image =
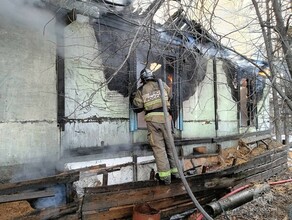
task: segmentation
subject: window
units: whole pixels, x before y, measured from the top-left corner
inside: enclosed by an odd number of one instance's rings
[[[254,89],[254,84],[253,80],[247,78],[243,78],[242,80],[241,78],[240,89],[240,121],[241,127],[252,126],[256,125],[255,124],[254,119],[255,119],[256,109],[256,97]]]
[[[137,54],[137,69],[136,74],[137,88],[141,87],[141,83],[139,79],[141,70],[145,68],[151,69],[156,77],[162,79],[172,90],[171,109],[171,113],[173,117],[174,126],[178,129],[182,130],[182,111],[181,109],[182,105],[181,103],[180,78],[177,73],[178,66],[175,58],[170,56],[163,57],[158,55],[152,54],[148,55],[148,63],[145,55]],[[130,115],[131,132],[137,129],[146,129],[146,123],[144,119],[144,112],[136,114],[132,112]]]

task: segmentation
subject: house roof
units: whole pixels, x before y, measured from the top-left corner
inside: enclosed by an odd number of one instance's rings
[[[216,58],[226,60],[235,67],[239,78],[244,77],[253,77],[257,75],[261,68],[265,68],[268,67],[268,63],[263,60],[251,59],[223,45],[213,36],[197,22],[193,20],[189,20],[185,15],[184,11],[178,8],[178,10],[162,25],[157,23],[152,26],[153,30],[155,30],[156,38],[163,42],[181,46],[189,50],[211,58]],[[51,0],[42,0],[46,3],[70,10],[74,8],[80,13],[97,19],[99,23],[114,27],[122,30],[126,30],[132,27],[137,27],[141,26],[141,22],[153,7],[157,7],[156,1],[153,1],[142,13],[135,9],[135,13],[131,4],[133,0],[108,0],[104,1],[97,0],[88,2],[86,1],[73,1]]]

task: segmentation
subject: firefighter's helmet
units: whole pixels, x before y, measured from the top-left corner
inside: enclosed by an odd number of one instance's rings
[[[140,72],[140,76],[142,83],[144,83],[149,80],[154,80],[154,76],[152,71],[148,69],[144,69]]]

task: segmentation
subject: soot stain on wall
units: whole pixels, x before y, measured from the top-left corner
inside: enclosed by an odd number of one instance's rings
[[[183,54],[181,59],[182,71],[183,72],[179,73],[182,79],[182,101],[188,100],[190,97],[194,95],[198,86],[204,79],[206,75],[207,65],[207,60],[199,55],[186,50]]]
[[[136,66],[136,63],[128,60],[123,64],[129,51],[129,46],[133,40],[130,31],[122,31],[118,29],[104,25],[99,25],[94,28],[95,30],[96,38],[101,48],[99,57],[102,59],[105,79],[109,81],[107,85],[108,89],[112,91],[116,91],[125,97],[129,97],[130,73],[130,66]],[[206,74],[207,64],[207,59],[202,57],[200,54],[189,51],[186,49],[182,49],[179,56],[172,54],[178,58],[177,62],[181,67],[179,72],[177,73],[181,79],[181,88],[182,88],[180,96],[182,101],[188,100],[191,96],[195,94],[197,86],[203,81]],[[158,47],[162,47],[162,45],[157,45]],[[121,64],[123,68],[120,68]]]
[[[112,28],[104,26],[100,26],[97,28],[95,28],[95,32],[96,38],[100,46],[100,52],[99,56],[102,60],[104,71],[104,76],[108,83],[107,84],[108,89],[112,91],[116,91],[125,97],[129,96],[128,86],[129,84],[129,61],[124,62],[126,58],[128,50],[128,43],[129,39],[126,39],[123,32],[119,30]]]
[[[251,89],[252,89],[255,96],[256,97],[254,101],[256,102],[260,101],[263,97],[263,92],[265,88],[265,78],[261,76],[251,72],[247,72],[247,71],[235,66],[232,62],[228,60],[224,60],[223,63],[223,69],[226,74],[227,79],[227,83],[231,90],[232,97],[234,101],[238,102],[239,100],[239,93],[240,83],[243,78],[249,79],[251,85]]]

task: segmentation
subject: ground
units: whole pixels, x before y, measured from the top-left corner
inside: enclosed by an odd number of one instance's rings
[[[25,215],[33,211],[34,210],[27,201],[20,201],[16,202],[6,203],[0,204],[0,219],[3,220],[11,220]]]
[[[260,220],[292,220],[292,182],[271,186],[271,191],[256,199],[239,207],[239,208],[235,209],[215,218],[217,220],[224,220],[228,219],[233,220],[245,220],[249,219]],[[283,173],[282,174],[272,178],[269,180],[276,182],[283,180],[292,179],[292,168],[290,167],[288,171]]]
[[[292,220],[292,182],[282,183],[283,184],[272,185],[270,191],[262,196],[257,198],[252,201],[245,204],[237,208],[217,216],[214,220]],[[270,179],[269,182],[278,182],[282,180],[292,180],[292,151],[290,151],[288,158],[290,158],[288,161],[288,170]],[[200,214],[192,214],[187,220],[197,220],[199,215]]]
[[[271,191],[258,198],[239,207],[231,211],[228,211],[215,218],[215,220],[227,220],[225,219],[234,220],[292,220],[292,182],[287,182],[289,183],[279,184],[271,186]],[[0,204],[0,220],[9,220],[17,218],[19,219],[23,216],[33,211],[34,210],[27,201],[17,201],[19,202],[4,203]],[[292,151],[289,151],[289,155],[288,166],[289,166],[288,170],[270,179],[269,182],[277,182],[283,180],[292,179]],[[230,151],[226,152],[223,152],[227,155],[224,155],[225,161],[225,165],[230,163],[235,156],[242,159],[243,163],[247,158],[243,154],[235,155],[235,152]],[[253,154],[257,154],[262,152],[264,148],[258,148],[253,150]],[[190,220],[196,220],[198,214],[194,214],[187,218]],[[252,151],[247,154],[252,155]],[[244,148],[240,151],[243,152]],[[238,162],[242,163],[240,160]]]

